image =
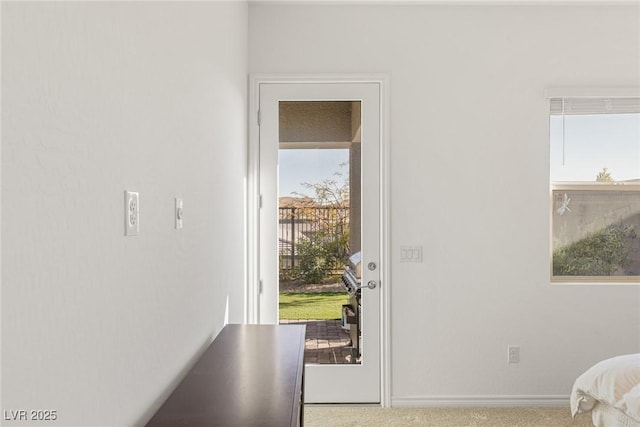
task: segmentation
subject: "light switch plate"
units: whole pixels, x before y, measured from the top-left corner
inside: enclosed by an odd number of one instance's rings
[[[175,202],[175,229],[182,229],[183,227],[183,203],[182,199],[176,197]]]
[[[422,262],[422,256],[423,246],[401,246],[400,257],[400,262]]]
[[[139,234],[139,196],[138,192],[125,191],[125,236],[130,236]]]
[[[520,347],[515,345],[509,345],[508,348],[508,363],[512,364],[515,363],[520,363]]]

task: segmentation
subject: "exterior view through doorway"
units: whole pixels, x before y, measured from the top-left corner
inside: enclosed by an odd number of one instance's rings
[[[278,203],[279,323],[284,324],[305,324],[307,328],[305,362],[309,364],[326,364],[361,363],[361,291],[356,285],[348,289],[342,281],[345,266],[353,256],[360,253],[360,237],[361,106],[359,101],[279,101]]]

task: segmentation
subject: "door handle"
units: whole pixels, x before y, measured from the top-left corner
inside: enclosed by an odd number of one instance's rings
[[[366,287],[369,289],[375,289],[377,285],[377,282],[374,280],[370,280],[369,282],[368,280]]]

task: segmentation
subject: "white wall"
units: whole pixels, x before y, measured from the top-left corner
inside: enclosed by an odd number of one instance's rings
[[[550,286],[549,277],[548,103],[544,98],[545,88],[561,86],[640,86],[640,12],[638,6],[393,6],[253,4],[249,8],[249,73],[386,73],[390,74],[392,280],[391,285],[392,396],[394,405],[465,404],[544,404],[564,402],[577,375],[592,363],[609,356],[640,351],[640,289],[636,286]],[[424,245],[424,263],[399,264],[399,245]],[[521,346],[521,364],[506,364],[507,344]]]
[[[195,356],[223,326],[228,305],[230,322],[243,321],[243,217],[246,152],[246,102],[247,4],[240,2],[74,2],[2,3],[2,410],[47,409],[58,411],[57,425],[72,426],[88,425],[119,426],[144,424]],[[140,235],[124,238],[124,189],[140,191]],[[176,195],[184,198],[184,230],[174,230],[173,206]]]

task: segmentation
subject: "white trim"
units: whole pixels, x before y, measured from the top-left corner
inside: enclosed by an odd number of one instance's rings
[[[248,112],[249,134],[247,161],[247,211],[246,215],[247,221],[247,266],[245,290],[245,323],[257,323],[259,318],[259,282],[258,269],[254,267],[259,265],[259,181],[257,173],[259,169],[259,128],[257,117],[259,106],[259,88],[260,80],[254,76],[249,76],[249,107]]]
[[[556,98],[613,98],[640,97],[640,86],[635,86],[633,87],[618,87],[614,88],[600,87],[561,87],[549,88],[545,90],[545,97],[549,99]]]
[[[275,84],[280,83],[284,84],[295,83],[317,83],[319,84],[324,83],[328,84],[343,83],[381,83],[388,81],[388,76],[384,74],[351,74],[347,75],[339,74],[314,75],[294,74],[279,74],[275,75],[269,74],[258,74],[250,76],[252,83],[263,84]],[[254,92],[257,87],[256,85]]]
[[[260,130],[257,119],[259,104],[259,84],[314,83],[376,83],[380,85],[380,131],[381,183],[380,187],[381,213],[381,277],[382,283],[381,292],[380,381],[380,406],[391,407],[391,353],[389,340],[391,327],[390,322],[389,286],[391,279],[390,262],[390,168],[389,125],[390,121],[389,106],[389,76],[385,74],[361,74],[339,75],[335,74],[319,75],[287,74],[251,74],[249,78],[249,131],[247,177],[247,279],[245,287],[245,322],[250,323],[257,323],[259,318],[259,277],[258,272],[259,258],[259,178],[256,172],[259,171],[259,138]]]
[[[381,341],[381,400],[380,404],[383,408],[391,406],[391,391],[392,387],[391,368],[391,319],[390,304],[391,294],[390,288],[391,280],[391,217],[390,196],[391,192],[390,123],[390,95],[389,76],[380,76],[380,124],[382,128],[380,133],[381,143],[381,172],[380,176],[381,202],[381,258],[382,269],[381,274]]]
[[[422,396],[392,397],[392,407],[421,407],[425,408],[440,407],[565,407],[569,408],[569,396],[565,395],[476,395],[472,396],[460,395],[452,396]]]
[[[610,183],[608,182],[588,182],[577,181],[573,182],[551,182],[551,191],[627,191],[640,191],[640,181],[626,181]]]
[[[550,278],[549,284],[555,286],[619,286],[640,286],[640,280],[636,279],[635,281],[631,280],[625,282],[621,281],[613,281],[609,282],[603,281],[590,281],[592,282],[585,281],[578,277],[577,281],[555,281]],[[632,279],[636,276],[630,276]]]
[[[630,6],[637,5],[637,0],[248,0],[249,5],[288,6],[292,5],[317,6],[571,6],[573,5],[578,6],[582,5],[587,6]]]

